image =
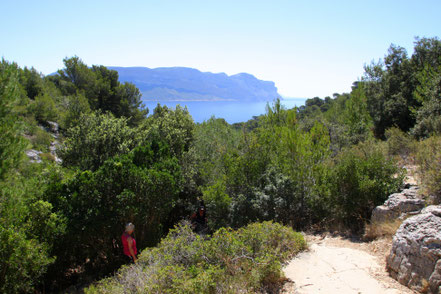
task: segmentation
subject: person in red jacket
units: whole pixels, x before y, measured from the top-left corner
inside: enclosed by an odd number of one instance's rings
[[[132,235],[134,231],[135,227],[132,223],[128,223],[125,227],[125,231],[122,235],[121,238],[123,246],[123,251],[130,261],[136,263],[138,259],[137,258],[137,252],[136,241],[134,237]]]

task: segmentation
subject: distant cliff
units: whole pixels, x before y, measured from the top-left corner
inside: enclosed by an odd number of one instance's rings
[[[139,88],[143,95],[143,100],[178,101],[218,100],[233,101],[271,101],[280,97],[275,86],[274,82],[260,80],[250,74],[244,73],[229,76],[224,73],[218,73],[202,72],[196,69],[181,67],[159,68],[152,69],[144,67],[108,67],[109,69],[116,70],[119,74],[119,78],[121,82],[132,82]]]

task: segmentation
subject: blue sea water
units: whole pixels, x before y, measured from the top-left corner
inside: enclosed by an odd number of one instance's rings
[[[217,118],[224,118],[229,124],[248,121],[254,116],[257,116],[265,113],[267,102],[251,102],[229,101],[161,101],[163,102],[155,101],[142,101],[149,110],[149,115],[152,114],[154,109],[157,105],[159,103],[168,107],[174,108],[176,105],[187,106],[187,107],[195,122],[199,123],[209,119],[213,116]],[[289,109],[298,106],[304,105],[306,98],[296,98],[292,99],[287,99],[281,100],[282,105]]]

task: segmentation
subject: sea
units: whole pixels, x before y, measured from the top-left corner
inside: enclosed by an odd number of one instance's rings
[[[194,121],[198,123],[204,122],[213,116],[217,118],[222,118],[231,124],[241,122],[245,122],[253,118],[253,116],[258,116],[265,113],[267,104],[273,105],[273,102],[267,102],[263,101],[255,102],[227,101],[160,101],[144,100],[143,103],[149,110],[149,115],[153,114],[153,111],[157,104],[165,105],[170,108],[175,108],[177,105],[186,106]],[[292,98],[281,100],[281,104],[288,109],[301,106],[305,104],[306,98]]]

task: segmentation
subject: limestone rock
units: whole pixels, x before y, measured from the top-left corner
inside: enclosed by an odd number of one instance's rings
[[[391,276],[397,280],[402,284],[420,291],[424,289],[424,283],[428,282],[429,288],[429,293],[441,293],[441,206],[429,206],[423,210],[421,214],[406,219],[400,227],[394,237],[391,252],[387,259],[387,266]]]
[[[55,122],[49,121],[47,121],[48,126],[49,124],[50,130],[50,131],[54,133],[58,133],[59,131],[59,124]]]
[[[372,213],[371,222],[383,222],[401,217],[404,214],[414,214],[419,212],[425,205],[425,200],[418,198],[418,186],[410,186],[399,193],[391,194],[384,204],[375,208]]]
[[[54,157],[55,162],[59,164],[63,163],[62,162],[62,159],[58,157],[57,151],[59,144],[57,140],[56,140],[52,142],[49,148],[50,152]]]
[[[32,162],[37,163],[41,163],[42,161],[40,154],[42,154],[42,152],[37,150],[31,149],[30,150],[26,150],[26,154],[30,160]]]

